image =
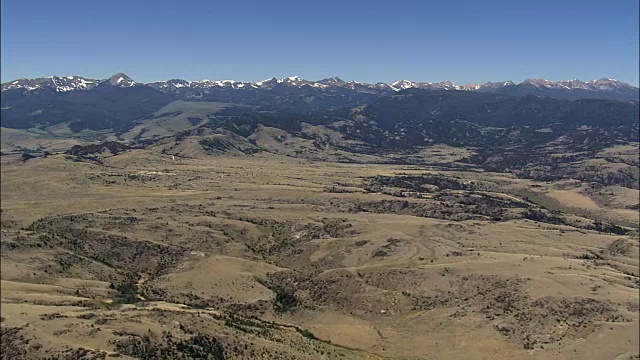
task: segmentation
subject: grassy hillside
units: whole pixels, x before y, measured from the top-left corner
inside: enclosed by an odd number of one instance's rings
[[[118,137],[124,141],[133,141],[155,139],[176,134],[182,131],[189,130],[205,124],[209,122],[214,118],[216,113],[224,109],[239,105],[213,102],[200,102],[177,100],[165,106],[160,109],[136,122],[132,127]]]
[[[632,358],[638,355],[638,223],[623,223],[623,216],[602,219],[597,216],[626,210],[627,202],[603,201],[603,196],[638,197],[638,190],[590,192],[587,182],[537,182],[499,173],[445,169],[441,167],[313,162],[261,152],[248,156],[181,158],[146,149],[136,149],[103,158],[103,165],[70,161],[63,154],[21,162],[17,156],[2,156],[2,317],[3,345],[15,351],[32,348],[33,353],[107,355],[136,358],[190,358],[203,351],[230,359],[252,358],[313,359],[417,359],[444,358],[479,359],[490,353],[493,358],[570,359]]]

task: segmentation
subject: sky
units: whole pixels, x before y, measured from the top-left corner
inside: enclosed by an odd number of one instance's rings
[[[639,69],[638,0],[547,0],[527,1],[513,0],[367,1],[333,0],[311,1],[256,1],[236,0],[218,1],[62,0],[1,0],[1,81],[5,82],[18,78],[77,75],[101,79],[121,71],[140,83],[174,78],[251,81],[296,75],[309,80],[337,76],[343,79],[365,82],[390,82],[401,79],[435,82],[449,80],[461,84],[508,80],[519,82],[528,78],[542,78],[551,80],[612,78],[638,86]]]

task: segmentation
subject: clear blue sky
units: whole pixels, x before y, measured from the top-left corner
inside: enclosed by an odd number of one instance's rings
[[[579,78],[585,81],[608,76],[638,86],[639,71],[638,0],[549,0],[523,1],[517,0],[365,1],[333,0],[311,1],[254,1],[232,0],[218,1],[60,0],[1,0],[1,82],[18,78],[51,75],[78,75],[103,79],[117,72],[123,72],[140,82],[178,78],[189,80],[208,79],[228,79],[251,81],[295,75],[312,80],[333,76],[366,82],[399,80],[436,81],[450,80],[460,84],[505,80],[521,81],[527,78],[543,78],[554,80]]]

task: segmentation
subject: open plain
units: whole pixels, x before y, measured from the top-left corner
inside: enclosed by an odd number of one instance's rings
[[[458,166],[367,164],[325,162],[268,154],[198,158],[177,157],[146,149],[136,149],[103,158],[101,164],[75,160],[61,153],[24,161],[17,155],[2,156],[2,358],[101,359],[107,358],[186,359],[203,356],[219,359],[638,359],[639,289],[638,207],[638,190],[613,186],[592,190],[588,183],[570,180],[543,182]],[[441,149],[435,148],[423,156],[441,156]]]

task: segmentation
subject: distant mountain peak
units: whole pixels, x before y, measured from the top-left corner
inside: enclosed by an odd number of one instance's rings
[[[316,81],[319,83],[327,85],[336,84],[345,84],[346,82],[340,78],[338,77],[330,77],[332,78],[327,78]]]
[[[272,77],[272,78],[265,79],[261,81],[256,82],[255,84],[260,87],[267,86],[271,86],[278,83],[278,79],[276,77]]]
[[[542,85],[546,85],[552,83],[552,82],[546,79],[542,79],[531,78],[527,79],[526,79],[521,83],[524,84]]]
[[[486,83],[481,86],[483,87],[489,87],[508,86],[512,86],[516,84],[512,81],[508,80],[506,81],[490,82],[486,82]]]
[[[117,73],[105,81],[108,83],[114,86],[125,87],[129,87],[133,86],[137,83],[134,81],[124,73]]]
[[[417,87],[415,83],[411,81],[407,80],[398,80],[394,82],[389,85],[396,91],[404,90],[405,89]]]
[[[282,84],[297,86],[305,85],[312,82],[303,79],[298,76],[288,76],[288,77],[281,79],[277,80],[277,83]]]

